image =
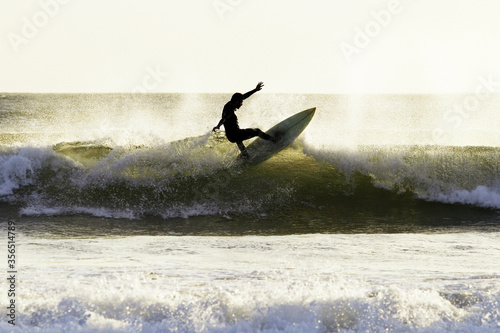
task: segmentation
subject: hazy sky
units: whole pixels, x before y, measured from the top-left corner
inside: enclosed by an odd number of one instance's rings
[[[9,92],[230,92],[250,89],[259,81],[265,81],[265,92],[318,93],[433,93],[474,91],[483,78],[500,91],[500,2],[496,0],[391,0],[385,1],[285,0],[141,0],[0,0],[0,91]]]

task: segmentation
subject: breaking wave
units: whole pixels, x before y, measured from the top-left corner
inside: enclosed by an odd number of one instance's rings
[[[500,149],[488,147],[390,146],[364,146],[353,149],[329,148],[319,147],[300,141],[268,161],[255,166],[246,166],[236,162],[237,148],[225,140],[222,134],[207,134],[160,145],[124,147],[101,142],[65,142],[49,147],[4,148],[0,155],[0,200],[19,205],[21,215],[52,215],[85,214],[106,217],[135,219],[150,215],[167,218],[208,215],[249,214],[268,214],[299,205],[315,208],[327,206],[339,199],[353,198],[362,195],[376,202],[387,198],[383,195],[403,195],[407,198],[453,204],[469,205],[500,210]]]

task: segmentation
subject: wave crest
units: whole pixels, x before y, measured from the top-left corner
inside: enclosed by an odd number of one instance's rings
[[[405,199],[420,199],[445,203],[463,204],[500,210],[499,149],[480,147],[390,146],[366,146],[351,150],[315,147],[300,141],[265,163],[249,167],[234,163],[239,150],[218,134],[206,133],[205,135],[154,146],[119,147],[99,142],[83,142],[61,143],[51,148],[20,148],[0,153],[0,200],[19,204],[23,215],[52,215],[85,214],[104,217],[137,219],[149,214],[166,218],[212,215],[247,214],[268,214],[298,207],[307,207],[318,210],[343,201],[372,201],[376,206],[403,194]]]

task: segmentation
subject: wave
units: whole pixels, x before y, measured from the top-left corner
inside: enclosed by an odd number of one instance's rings
[[[405,200],[421,200],[452,204],[461,204],[500,210],[500,149],[488,147],[388,146],[362,146],[355,149],[325,148],[299,141],[267,162],[249,167],[236,163],[237,149],[220,134],[207,133],[201,136],[152,146],[116,146],[106,141],[74,142],[63,142],[50,147],[4,148],[0,153],[0,201],[21,205],[20,213],[26,215],[53,215],[86,214],[103,217],[137,219],[150,215],[168,218],[209,215],[252,214],[270,214],[299,206],[320,209],[339,201],[371,200],[376,205],[396,196]]]
[[[492,147],[420,146],[363,146],[355,150],[343,149],[333,151],[309,147],[305,151],[320,161],[324,161],[335,166],[348,175],[358,172],[370,176],[375,186],[398,192],[413,192],[417,198],[445,203],[462,204],[488,208],[500,209],[500,149]]]

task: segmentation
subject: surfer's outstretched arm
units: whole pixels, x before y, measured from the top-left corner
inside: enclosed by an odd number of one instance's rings
[[[256,87],[256,88],[244,94],[243,95],[243,100],[249,97],[255,93],[256,92],[261,90],[264,85],[263,82],[259,82]]]

